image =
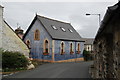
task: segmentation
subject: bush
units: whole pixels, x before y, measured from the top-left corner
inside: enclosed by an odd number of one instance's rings
[[[85,61],[91,60],[91,56],[89,51],[84,50],[83,53],[83,54]]]
[[[0,68],[2,68],[2,54],[3,50],[4,49],[0,48]]]
[[[27,58],[22,54],[18,52],[4,51],[2,53],[2,68],[5,69],[13,69],[22,68],[26,68],[29,62]]]

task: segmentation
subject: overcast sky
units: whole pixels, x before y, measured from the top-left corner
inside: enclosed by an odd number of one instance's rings
[[[113,2],[114,1],[112,0],[112,2],[108,1],[110,2],[3,2],[2,5],[4,8],[4,17],[5,19],[12,28],[15,29],[17,28],[17,24],[18,22],[20,27],[26,31],[31,22],[35,16],[36,13],[42,16],[43,16],[54,19],[66,22],[73,24],[72,25],[82,37],[87,38],[94,38],[97,32],[99,27],[98,16],[93,15],[89,16],[84,15],[87,13],[96,14],[101,14],[101,21],[105,13],[108,6],[111,6],[115,4],[116,2],[117,1]]]

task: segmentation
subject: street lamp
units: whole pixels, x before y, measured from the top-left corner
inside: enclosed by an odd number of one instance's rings
[[[87,16],[92,15],[98,15],[99,19],[99,27],[100,25],[101,19],[101,15],[99,14],[87,14],[89,13],[86,14]]]

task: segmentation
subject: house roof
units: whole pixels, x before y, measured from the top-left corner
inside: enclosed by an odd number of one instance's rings
[[[19,37],[11,27],[5,20],[3,20],[6,25],[13,31],[13,34],[14,32],[16,36],[20,39],[23,43],[24,44],[28,47],[24,41],[22,41],[23,40]]]
[[[5,8],[4,7],[0,5],[1,8]]]
[[[25,34],[26,37],[26,33],[27,34],[29,30],[32,26],[37,18],[49,34],[50,35],[52,39],[59,40],[64,40],[79,41],[84,41],[78,33],[71,25],[70,23],[66,23],[61,21],[55,20],[45,17],[37,15],[36,15],[35,19],[33,21]],[[53,27],[53,26],[56,28],[55,30]],[[62,29],[63,27],[63,31]]]
[[[117,10],[118,12],[118,8],[120,11],[120,0],[118,3],[113,6],[108,7],[108,8],[104,17],[102,21],[101,22],[100,28],[99,29],[95,38],[95,39],[94,43],[97,39],[101,34],[105,28],[106,28],[110,21],[113,17],[115,14]]]
[[[21,39],[15,32],[8,23],[4,20],[3,20],[6,25],[19,37],[19,39]],[[23,43],[24,43],[24,42],[23,41]]]
[[[93,44],[94,40],[94,38],[84,38],[85,42],[84,44]]]

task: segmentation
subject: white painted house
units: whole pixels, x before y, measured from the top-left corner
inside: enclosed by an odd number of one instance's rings
[[[92,52],[93,50],[93,44],[94,38],[84,38],[85,42],[84,47],[86,51],[88,51]]]

